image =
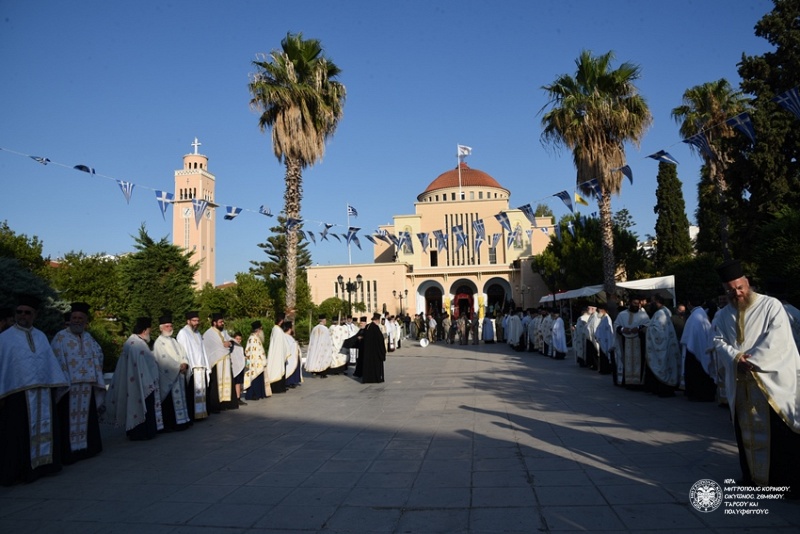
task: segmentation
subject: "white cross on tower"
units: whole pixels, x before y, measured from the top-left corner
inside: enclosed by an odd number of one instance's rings
[[[198,154],[198,148],[201,144],[195,136],[194,141],[194,142],[190,145],[194,147],[194,153],[195,155]]]

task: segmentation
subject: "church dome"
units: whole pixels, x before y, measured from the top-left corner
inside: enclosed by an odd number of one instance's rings
[[[459,164],[460,170],[460,184],[462,188],[468,188],[472,189],[481,188],[493,188],[502,190],[507,193],[509,192],[499,184],[495,179],[485,172],[475,169],[470,168],[464,161]],[[453,169],[445,172],[440,175],[428,185],[424,192],[417,197],[421,201],[432,192],[444,189],[459,188],[459,167]]]

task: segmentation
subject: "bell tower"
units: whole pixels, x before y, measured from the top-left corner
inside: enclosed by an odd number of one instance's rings
[[[208,157],[198,152],[199,143],[196,137],[192,144],[194,152],[183,156],[183,168],[174,172],[175,188],[173,206],[173,244],[193,254],[191,260],[194,265],[199,263],[200,267],[195,274],[195,285],[198,290],[208,283],[215,284],[215,219],[216,215],[215,192],[215,176],[208,171]]]

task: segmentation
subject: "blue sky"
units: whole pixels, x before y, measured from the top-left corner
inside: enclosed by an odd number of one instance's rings
[[[456,144],[474,148],[466,163],[491,175],[512,192],[511,207],[543,201],[560,217],[568,210],[552,193],[574,189],[575,173],[570,154],[541,146],[541,108],[547,103],[541,87],[564,73],[574,74],[574,60],[584,48],[598,54],[613,50],[618,60],[640,64],[643,73],[638,85],[655,118],[640,147],[627,149],[635,181],[612,199],[612,209],[628,208],[641,238],[654,232],[657,163],[645,156],[664,148],[678,160],[689,219],[693,222],[700,160],[683,144],[670,114],[688,87],[725,77],[738,88],[736,65],[743,53],[755,56],[771,49],[766,41],[753,35],[754,24],[773,7],[771,1],[677,0],[669,2],[609,1],[311,1],[294,1],[178,2],[22,1],[0,3],[0,72],[4,73],[0,103],[0,148],[49,158],[52,162],[93,166],[98,173],[138,184],[128,205],[114,181],[53,165],[44,166],[8,151],[0,151],[0,216],[17,232],[41,238],[45,253],[55,258],[69,251],[118,254],[132,250],[133,238],[142,222],[155,239],[171,234],[170,211],[164,223],[150,188],[172,190],[175,172],[196,136],[217,180],[217,202],[256,210],[264,203],[277,213],[282,205],[284,170],[272,153],[270,136],[259,131],[257,114],[249,109],[248,80],[256,54],[276,49],[288,30],[321,40],[328,56],[342,69],[341,82],[348,88],[344,116],[322,162],[304,172],[303,216],[310,231],[321,221],[345,225],[348,202],[360,213],[351,223],[368,233],[398,214],[413,213],[416,196],[438,175],[456,166]],[[245,211],[236,220],[217,223],[217,284],[249,269],[249,261],[267,259],[256,243],[263,242],[274,219]],[[347,247],[333,240],[309,247],[315,264],[347,264]],[[364,251],[352,249],[352,263],[372,262],[371,245],[363,238]]]

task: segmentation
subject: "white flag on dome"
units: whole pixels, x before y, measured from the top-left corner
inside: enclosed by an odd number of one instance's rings
[[[458,158],[462,158],[471,155],[472,149],[471,147],[462,145],[457,145]]]

